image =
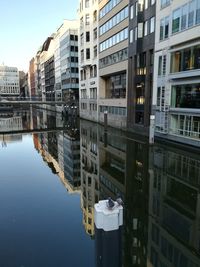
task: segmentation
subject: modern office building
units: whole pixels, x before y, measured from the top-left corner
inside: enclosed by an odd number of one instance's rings
[[[58,72],[60,72],[61,78],[61,87],[62,99],[69,105],[78,107],[79,91],[79,82],[78,59],[78,20],[65,20],[62,27],[64,29],[60,29],[59,50],[55,51],[54,54],[57,53],[57,59],[60,60],[60,67],[57,60],[56,67],[56,76],[59,77]],[[56,87],[60,84],[56,79]],[[60,50],[60,55],[58,54]]]
[[[10,67],[2,65],[1,67],[0,65],[0,95],[1,97],[14,96],[19,96],[20,94],[19,75],[18,69],[15,67]]]
[[[99,121],[103,123],[105,114],[106,112],[108,124],[115,127],[126,128],[127,104],[128,78],[127,74],[128,66],[128,25],[129,23],[128,0],[109,0],[111,1],[103,0],[99,2]]]
[[[80,99],[79,103],[80,117],[90,120],[94,121],[98,121],[98,73],[98,0],[80,0],[79,3],[79,19],[80,23],[79,28],[79,75],[80,79],[79,84],[79,93]]]
[[[129,75],[128,80],[128,102],[127,125],[129,130],[137,132],[145,135],[149,135],[149,129],[151,109],[152,96],[153,86],[153,71],[154,53],[155,31],[155,0],[130,0],[129,3],[129,62],[128,71]]]
[[[153,107],[155,115],[155,135],[157,136],[192,145],[200,146],[200,78],[200,40],[199,36],[200,26],[200,0],[195,0],[191,1],[187,0],[178,1],[178,0],[171,1],[167,0],[157,1],[156,12],[156,25],[158,25],[156,29],[155,44],[154,84]]]

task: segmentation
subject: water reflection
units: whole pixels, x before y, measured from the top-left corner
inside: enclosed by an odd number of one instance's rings
[[[33,140],[35,148],[41,155],[44,161],[60,179],[68,192],[80,194],[84,229],[93,241],[95,237],[94,216],[94,204],[100,200],[111,196],[114,200],[119,193],[125,202],[124,213],[124,223],[122,243],[122,260],[125,267],[134,266],[173,267],[195,267],[200,266],[200,161],[199,154],[169,145],[158,143],[152,147],[148,146],[147,141],[136,136],[126,136],[122,131],[111,129],[105,132],[104,127],[88,121],[79,121],[72,117],[67,120],[46,111],[33,110],[20,117],[22,121],[18,124],[23,129],[30,129],[34,130],[47,129],[48,131],[43,131],[33,134]],[[12,129],[16,130],[14,122]],[[57,131],[60,126],[64,128]]]

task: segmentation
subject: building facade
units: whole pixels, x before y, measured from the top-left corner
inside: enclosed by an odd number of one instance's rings
[[[0,66],[0,96],[2,97],[13,96],[19,96],[20,94],[19,74],[18,69],[15,67],[10,67],[6,66],[2,65],[4,66]]]
[[[155,0],[142,0],[138,1],[134,0],[130,0],[129,3],[129,62],[128,71],[129,75],[128,84],[128,103],[127,124],[129,129],[136,132],[141,133],[148,135],[149,131],[149,126],[150,122],[149,119],[151,112],[151,108],[153,85],[153,66],[155,34]]]
[[[126,128],[127,104],[127,85],[128,77],[127,79],[128,61],[128,25],[129,21],[128,16],[128,0],[119,0],[116,1],[112,0],[108,1],[104,0],[99,2],[99,121],[103,124],[105,114],[107,114],[107,123],[111,126],[122,128]]]
[[[60,55],[59,54],[60,62],[60,66],[56,66],[60,68],[61,81],[61,85],[62,99],[66,102],[68,106],[78,106],[79,92],[79,84],[78,61],[78,21],[76,20],[66,20],[65,19],[63,28],[64,27],[63,31],[60,35],[59,41],[59,45]]]
[[[186,0],[180,1],[177,0],[173,1],[163,0],[157,1],[156,14],[156,24],[157,26],[155,40],[155,57],[154,80],[154,87],[153,106],[156,117],[155,124],[155,135],[196,146],[200,146],[200,82],[199,78],[200,72],[200,39],[198,33],[200,29],[200,2],[197,0],[190,1]]]
[[[90,120],[94,121],[98,121],[98,74],[98,0],[85,0],[83,1],[79,1],[79,18],[80,22],[79,29],[79,71],[80,81],[79,86],[80,98],[79,107],[80,113],[80,117]]]

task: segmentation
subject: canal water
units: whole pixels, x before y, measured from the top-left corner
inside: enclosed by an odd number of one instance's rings
[[[125,134],[121,131],[113,129],[104,130],[104,127],[91,122],[76,119],[72,117],[63,118],[58,114],[44,110],[31,109],[0,114],[0,213],[0,267],[112,267],[200,267],[200,156],[198,152],[168,143],[157,143],[153,146],[149,146],[147,140],[139,136]],[[96,260],[101,254],[96,243],[94,220],[94,204],[101,200],[110,197],[115,200],[120,194],[124,202],[124,224],[122,229],[121,248],[121,254],[115,256],[120,259],[118,266],[108,266]]]

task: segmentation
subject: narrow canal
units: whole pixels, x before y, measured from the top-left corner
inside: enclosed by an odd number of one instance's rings
[[[63,118],[55,113],[44,110],[31,109],[12,113],[0,114],[0,213],[0,267],[116,267],[200,267],[200,157],[199,153],[173,144],[157,143],[153,146],[149,146],[146,140],[140,137],[126,134],[119,130],[109,129],[105,132],[103,127],[91,122],[69,118]],[[99,265],[96,260],[99,254],[98,248],[95,244],[94,209],[94,204],[101,200],[110,197],[115,200],[119,193],[124,201],[124,213],[121,246],[122,250],[118,266]]]

